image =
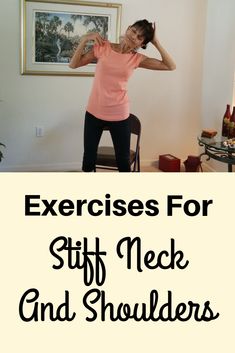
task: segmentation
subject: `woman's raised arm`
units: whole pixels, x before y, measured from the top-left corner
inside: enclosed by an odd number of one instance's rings
[[[91,40],[100,45],[103,45],[104,41],[104,40],[100,35],[100,34],[96,32],[92,32],[83,36],[69,64],[69,67],[73,69],[83,66],[84,66],[92,62],[95,58],[93,48],[85,53],[84,54],[84,49],[88,41],[92,41]]]

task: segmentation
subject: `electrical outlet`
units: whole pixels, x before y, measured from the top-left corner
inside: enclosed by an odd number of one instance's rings
[[[39,126],[37,126],[36,129],[36,137],[40,137],[44,136],[44,131],[43,127]]]

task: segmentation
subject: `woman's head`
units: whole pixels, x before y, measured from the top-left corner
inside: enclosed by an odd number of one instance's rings
[[[139,20],[129,27],[130,30],[139,32],[138,33],[139,39],[143,38],[142,39],[142,42],[140,46],[144,49],[146,49],[146,45],[153,40],[154,36],[154,32],[155,30],[153,24],[144,19],[145,20]]]

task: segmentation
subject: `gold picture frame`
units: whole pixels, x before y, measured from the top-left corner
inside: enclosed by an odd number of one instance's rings
[[[70,69],[68,65],[71,56],[79,42],[81,36],[89,31],[97,31],[109,40],[113,42],[117,42],[120,35],[122,5],[117,3],[111,3],[69,0],[21,0],[21,75],[42,75],[85,76],[93,76],[95,69],[95,63],[93,63],[77,69]]]

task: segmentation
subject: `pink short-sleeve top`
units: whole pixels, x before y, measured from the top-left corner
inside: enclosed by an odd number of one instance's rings
[[[98,59],[92,88],[87,107],[87,111],[99,119],[110,121],[117,121],[124,120],[129,117],[130,112],[129,109],[129,101],[127,93],[127,84],[129,78],[133,72],[133,70],[137,68],[144,57],[144,55],[137,53],[132,53],[122,54],[117,52],[112,49],[109,41],[105,41],[103,45],[94,44],[94,56]]]

